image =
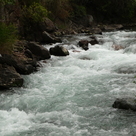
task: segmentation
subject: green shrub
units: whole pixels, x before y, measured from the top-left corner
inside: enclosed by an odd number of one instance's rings
[[[15,26],[11,24],[9,25],[3,24],[5,23],[0,23],[0,54],[4,54],[11,53],[13,49],[13,45],[17,39],[16,30]]]
[[[1,4],[3,5],[10,4],[14,4],[15,2],[15,0],[0,0]]]
[[[33,4],[28,7],[26,5],[23,7],[22,18],[25,22],[26,21],[28,20],[32,22],[42,22],[43,21],[46,16],[47,18],[48,12],[43,6],[38,3],[36,3],[34,2]]]

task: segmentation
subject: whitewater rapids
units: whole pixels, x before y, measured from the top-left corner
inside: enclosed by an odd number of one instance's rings
[[[63,44],[69,51],[71,55],[64,57],[57,57],[53,56],[45,62],[41,61],[42,66],[39,71],[23,77],[25,81],[23,88],[14,88],[9,91],[0,93],[0,136],[136,136],[136,112],[115,109],[111,108],[116,98],[129,97],[136,97],[136,86],[135,82],[136,70],[136,32],[122,31],[117,31],[115,32],[106,32],[101,35],[95,35],[100,43],[94,46],[89,44],[89,50],[85,51],[78,47],[77,44],[80,39],[90,39],[89,36],[84,35],[68,36],[63,37]],[[114,45],[119,45],[125,48],[123,49],[115,51],[112,46]],[[58,43],[53,45],[43,45],[48,48],[60,44]],[[79,52],[73,52],[73,50],[81,51]]]

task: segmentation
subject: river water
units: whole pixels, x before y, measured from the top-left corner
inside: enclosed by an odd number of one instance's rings
[[[43,67],[39,68],[39,71],[30,75],[24,76],[25,82],[24,86],[21,88],[14,88],[5,93],[1,92],[0,95],[0,136],[136,136],[136,113],[131,111],[120,110],[112,108],[112,105],[116,98],[129,97],[136,97],[136,78],[134,78],[136,75],[136,32],[117,31],[115,32],[106,32],[101,35],[95,35],[100,42],[101,43],[94,46],[89,45],[89,50],[85,51],[76,46],[78,41],[81,39],[89,39],[89,36],[81,35],[63,37],[63,44],[69,51],[71,55],[64,57],[58,57],[52,56],[52,58],[46,61],[47,63],[40,61]],[[120,45],[126,48],[116,51],[112,48],[112,44]],[[55,45],[46,45],[47,48]],[[72,52],[75,50],[81,52]]]

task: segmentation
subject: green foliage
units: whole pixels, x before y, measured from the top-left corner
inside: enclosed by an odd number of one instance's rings
[[[48,13],[46,9],[41,5],[38,3],[34,3],[28,7],[26,6],[23,7],[23,11],[22,16],[23,20],[28,21],[26,20],[34,22],[39,22],[43,21],[44,18],[47,17]]]
[[[11,24],[9,25],[3,24],[5,23],[0,23],[0,54],[11,53],[12,49],[13,49],[13,45],[17,39],[16,30],[15,26]]]
[[[3,5],[10,4],[14,4],[15,2],[15,0],[0,0],[0,3]]]
[[[40,5],[40,0],[19,0],[17,1],[21,4],[20,5],[24,6],[24,5],[29,7],[30,6],[34,4],[35,3],[39,3]]]

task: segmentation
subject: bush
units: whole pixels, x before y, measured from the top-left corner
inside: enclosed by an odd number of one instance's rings
[[[0,23],[0,54],[7,54],[11,53],[13,49],[13,45],[17,39],[16,30],[15,26],[11,24],[9,25],[3,24],[5,23]]]
[[[26,20],[33,22],[42,22],[45,17],[47,17],[48,13],[46,9],[41,5],[39,3],[35,3],[35,1],[33,4],[28,7],[25,5],[23,8],[22,18],[24,21],[28,21]]]

